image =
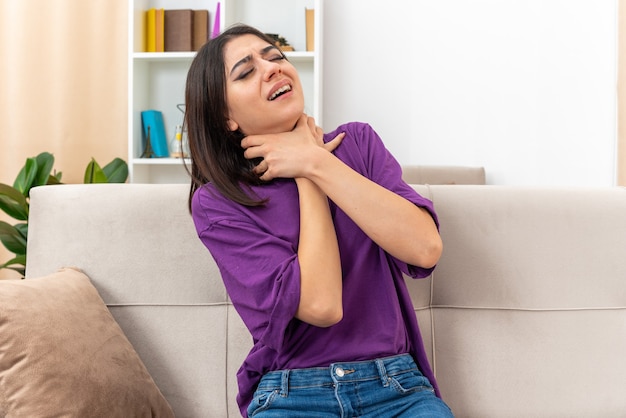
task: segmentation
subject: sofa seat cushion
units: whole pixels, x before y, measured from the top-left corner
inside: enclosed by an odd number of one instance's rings
[[[32,417],[57,416],[108,417],[152,416],[173,417],[172,410],[149,374],[143,363],[109,311],[86,275],[76,269],[64,269],[42,278],[0,281],[0,386],[0,416]]]

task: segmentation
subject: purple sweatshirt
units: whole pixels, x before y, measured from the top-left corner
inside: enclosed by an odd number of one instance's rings
[[[417,279],[428,276],[432,270],[408,265],[390,256],[376,244],[340,209],[331,201],[330,207],[338,239],[343,277],[343,320],[327,329],[313,326],[294,318],[299,303],[300,273],[297,254],[299,233],[299,202],[297,188],[293,179],[278,179],[253,189],[259,197],[270,199],[264,207],[247,207],[233,202],[222,196],[211,183],[195,192],[192,203],[192,212],[198,235],[215,259],[232,302],[252,335],[254,345],[238,372],[239,393],[237,399],[243,417],[260,378],[269,371],[298,368],[325,367],[334,362],[366,360],[410,352],[423,373],[439,392],[423,346],[414,310],[402,273]],[[357,172],[429,211],[437,222],[432,202],[420,196],[401,179],[401,168],[373,129],[368,124],[348,123],[325,135],[326,142],[341,132],[347,133],[342,143],[334,152],[337,157]]]

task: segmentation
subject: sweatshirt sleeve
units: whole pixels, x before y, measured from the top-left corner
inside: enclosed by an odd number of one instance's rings
[[[420,195],[402,179],[402,172],[400,164],[386,147],[378,134],[368,123],[353,123],[340,128],[352,136],[353,141],[344,141],[338,150],[348,144],[343,151],[346,152],[342,159],[356,170],[376,183],[401,196],[418,206],[428,210],[438,228],[439,222],[432,201]],[[410,265],[391,257],[403,272],[413,278],[423,278],[431,274],[434,268],[424,268]],[[358,160],[354,156],[359,155]]]
[[[282,346],[288,324],[294,317],[299,303],[300,287],[300,273],[297,254],[292,242],[283,237],[276,236],[256,223],[254,217],[249,215],[249,209],[233,203],[223,198],[217,198],[204,189],[199,189],[193,199],[192,212],[199,238],[209,250],[220,270],[225,286],[234,306],[252,335],[255,343],[259,342],[277,351]]]

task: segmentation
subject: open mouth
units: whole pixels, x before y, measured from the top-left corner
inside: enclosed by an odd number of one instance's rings
[[[273,93],[272,93],[268,99],[270,101],[272,101],[284,94],[292,90],[292,89],[291,85],[284,85]]]

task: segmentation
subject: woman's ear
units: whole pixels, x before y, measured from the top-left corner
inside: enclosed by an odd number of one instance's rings
[[[233,132],[237,131],[239,128],[239,126],[234,120],[230,119],[229,118],[227,122],[229,130]]]

